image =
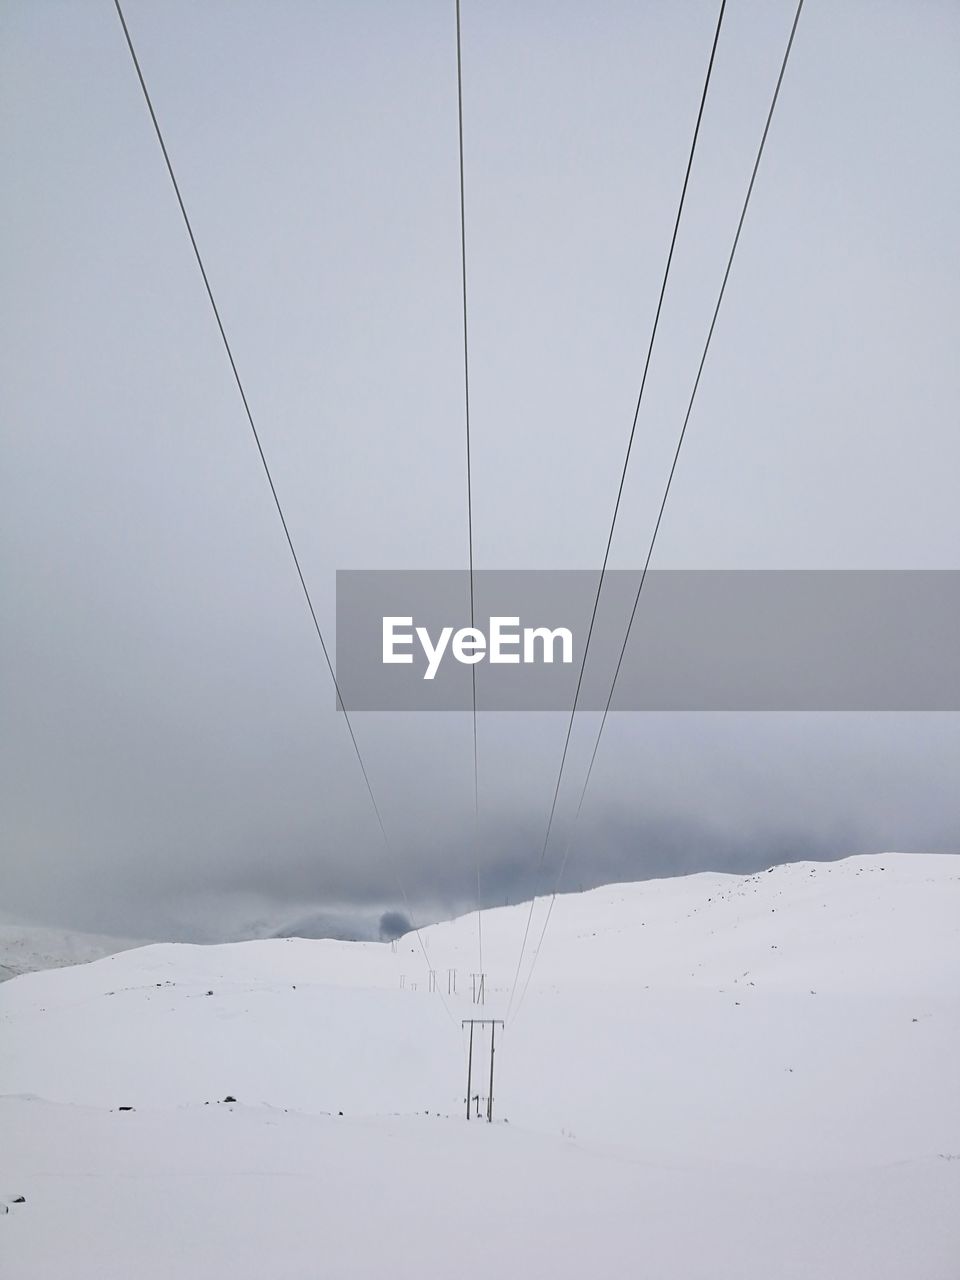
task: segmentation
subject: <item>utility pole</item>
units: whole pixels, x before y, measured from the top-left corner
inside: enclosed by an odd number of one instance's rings
[[[474,1022],[470,1020],[469,1025],[470,1029],[469,1036],[468,1073],[466,1107],[466,1119],[470,1119],[471,1092],[472,1084],[472,1061],[474,1026]],[[461,1027],[465,1024],[462,1022]]]
[[[491,1021],[490,1069],[487,1109],[487,1117],[488,1123],[492,1123],[493,1103],[494,1065],[495,1043],[495,1033],[496,1021]]]
[[[456,974],[457,972],[455,968],[447,968],[448,986],[448,995],[456,994]]]
[[[471,1092],[472,1086],[472,1062],[474,1031],[474,1027],[478,1025],[482,1027],[489,1025],[491,1029],[489,1086],[487,1101],[487,1121],[492,1123],[493,1111],[493,1097],[495,1042],[495,1029],[497,1025],[504,1026],[504,1021],[493,1019],[471,1019],[462,1021],[461,1026],[469,1026],[470,1030],[468,1061],[467,1095],[466,1108],[467,1119],[470,1119]]]
[[[485,1004],[485,973],[471,973],[473,1003],[482,1005]]]

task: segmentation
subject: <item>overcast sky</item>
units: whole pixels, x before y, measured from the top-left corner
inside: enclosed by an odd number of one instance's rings
[[[287,928],[311,917],[359,922],[400,904],[228,367],[110,0],[3,0],[0,4],[0,164],[3,174],[0,362],[2,594],[2,911],[25,919],[141,936],[214,938]],[[460,568],[467,558],[461,347],[455,37],[453,1],[128,3],[125,11],[319,613],[332,639],[336,568]],[[655,554],[660,568],[960,568],[958,157],[960,8],[947,0],[807,0],[741,244]],[[476,565],[486,568],[599,568],[717,12],[717,4],[463,0],[463,46]],[[956,851],[960,724],[956,715],[636,715],[610,718],[569,867],[569,886],[698,868],[751,869],[781,859],[902,848]],[[791,0],[730,0],[611,562],[626,569],[641,565],[795,7]],[[355,725],[410,901],[424,919],[471,903],[472,767],[469,715],[358,714]],[[481,871],[488,903],[530,892],[566,728],[563,714],[483,716],[480,726]],[[558,854],[598,720],[579,719],[551,860]]]

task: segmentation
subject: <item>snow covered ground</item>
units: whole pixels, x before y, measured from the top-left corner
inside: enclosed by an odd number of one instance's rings
[[[752,877],[709,875],[605,888],[559,899],[528,994],[497,1046],[495,1125],[463,1120],[466,1068],[460,1018],[473,1016],[468,976],[476,967],[476,916],[434,926],[422,934],[441,994],[430,993],[426,961],[414,936],[391,945],[276,939],[213,947],[156,945],[69,969],[28,974],[0,986],[0,1202],[0,1267],[15,1280],[374,1277],[630,1275],[658,1280],[808,1280],[956,1280],[960,1269],[960,856],[890,855],[784,866]],[[504,1016],[527,908],[485,912],[486,1016]],[[487,1041],[479,1041],[474,1086],[486,1094]],[[447,997],[447,970],[456,968],[459,995]]]

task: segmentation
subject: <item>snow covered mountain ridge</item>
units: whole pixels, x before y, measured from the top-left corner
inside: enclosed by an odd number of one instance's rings
[[[486,1005],[471,1003],[469,975],[477,969],[475,915],[428,927],[396,945],[279,939],[216,946],[154,945],[67,969],[29,974],[0,985],[0,1196],[25,1195],[0,1221],[0,1241],[19,1280],[59,1275],[66,1256],[74,1277],[359,1276],[392,1275],[483,1275],[495,1264],[517,1275],[641,1274],[653,1277],[856,1277],[955,1280],[960,1249],[960,1105],[954,1079],[960,1051],[960,855],[887,855],[781,866],[755,876],[705,875],[600,888],[558,898],[528,994],[497,1043],[494,1126],[465,1122],[464,1017],[504,1017],[528,907],[507,907],[483,913]],[[474,1086],[487,1093],[488,1041],[480,1034]],[[545,902],[538,902],[529,938],[537,940]],[[483,1233],[470,1229],[482,1205]]]
[[[25,973],[86,963],[115,953],[144,945],[143,941],[89,933],[0,921],[0,982]]]

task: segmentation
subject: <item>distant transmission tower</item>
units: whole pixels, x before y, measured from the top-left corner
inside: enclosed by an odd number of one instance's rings
[[[489,1082],[487,1099],[486,1118],[488,1122],[492,1122],[493,1114],[494,1079],[495,1039],[495,1029],[497,1025],[504,1026],[503,1021],[494,1019],[471,1019],[462,1021],[461,1026],[469,1026],[470,1030],[469,1041],[466,1107],[466,1116],[469,1121],[471,1117],[470,1112],[472,1097],[472,1064],[475,1026],[490,1026],[490,1055]]]

